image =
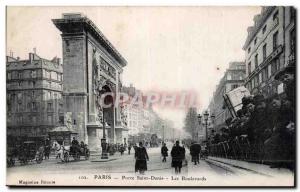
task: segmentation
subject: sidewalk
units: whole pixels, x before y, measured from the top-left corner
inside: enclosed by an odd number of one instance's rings
[[[283,168],[271,168],[267,165],[262,164],[252,163],[244,161],[235,160],[209,156],[206,160],[208,162],[216,165],[225,169],[230,170],[230,167],[233,167],[241,169],[248,171],[254,172],[254,173],[263,175],[270,176],[272,177],[276,175],[289,174],[294,174],[293,172],[287,169]]]

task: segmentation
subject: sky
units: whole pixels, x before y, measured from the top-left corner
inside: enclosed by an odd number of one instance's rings
[[[54,7],[7,7],[7,46],[6,51],[8,56],[11,50],[16,58],[27,59],[30,52],[35,48],[38,55],[44,58],[51,59],[56,56],[62,58],[62,44],[60,32],[52,23],[51,19],[62,17],[62,13],[79,12],[84,14],[91,19],[107,38],[122,55],[127,60],[128,64],[124,69],[122,77],[123,84],[127,86],[132,85],[145,92],[150,90],[175,92],[192,91],[196,93],[199,104],[198,109],[199,113],[207,107],[218,82],[231,61],[244,61],[244,52],[242,48],[247,36],[247,27],[253,25],[253,16],[260,13],[261,7],[150,7]],[[185,114],[184,109],[164,108],[160,107],[155,110],[164,118],[173,120],[176,128],[182,128]]]

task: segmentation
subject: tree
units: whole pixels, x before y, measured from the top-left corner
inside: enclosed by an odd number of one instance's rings
[[[188,133],[194,138],[197,137],[198,120],[197,117],[197,109],[192,107],[193,108],[189,108],[185,118],[184,125],[184,130]]]

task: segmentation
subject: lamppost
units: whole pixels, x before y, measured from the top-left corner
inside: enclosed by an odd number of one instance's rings
[[[104,107],[102,111],[103,117],[102,117],[103,133],[103,138],[101,140],[102,152],[101,159],[108,159],[108,154],[106,149],[107,149],[106,139],[106,135],[105,131],[106,131],[104,115]]]
[[[213,112],[211,115],[212,116],[210,116],[212,121],[210,122],[212,122],[212,126],[214,126],[214,122],[215,116]]]
[[[201,127],[201,122],[202,118],[201,114],[198,114],[197,118],[198,116],[198,122]],[[198,128],[197,130],[197,142],[198,140]]]
[[[209,114],[207,110],[206,110],[204,114],[203,113],[205,122],[205,127],[206,129],[205,128],[206,134],[206,142],[208,139],[208,120]]]
[[[102,122],[103,138],[101,140],[101,144],[102,150],[101,159],[108,159],[108,154],[106,148],[107,150],[106,138],[106,134],[105,119],[105,113],[104,115],[105,111],[103,106],[102,108]],[[101,95],[105,93],[106,92],[103,88],[99,91],[100,97],[101,99]]]
[[[205,131],[205,139],[207,143],[208,140],[208,122],[209,114],[207,110],[206,110],[203,115],[204,119]],[[202,117],[199,113],[198,115],[198,121],[200,125],[201,123]],[[215,118],[214,114],[211,114],[211,119],[214,119]]]
[[[162,125],[163,131],[163,144],[165,141],[165,129],[164,125]]]

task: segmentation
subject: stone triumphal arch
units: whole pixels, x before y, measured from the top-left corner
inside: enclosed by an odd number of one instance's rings
[[[73,128],[78,134],[78,140],[87,142],[92,150],[98,150],[101,146],[101,139],[103,136],[103,111],[107,138],[109,143],[122,143],[126,142],[127,136],[127,129],[125,124],[122,120],[123,114],[121,108],[117,106],[113,106],[109,108],[103,108],[99,100],[103,93],[111,92],[117,97],[121,89],[121,85],[120,77],[127,62],[102,33],[91,20],[81,14],[70,14],[63,14],[62,18],[52,20],[56,27],[62,32],[63,62],[63,83],[64,105],[64,113],[72,114],[72,124]]]

